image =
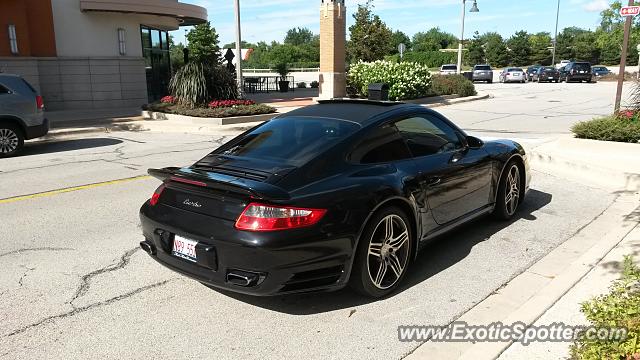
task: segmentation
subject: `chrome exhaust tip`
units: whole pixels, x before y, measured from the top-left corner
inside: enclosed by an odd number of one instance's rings
[[[140,246],[147,254],[151,255],[155,255],[155,248],[152,244],[147,241],[142,241],[141,243],[140,241]]]
[[[227,273],[226,280],[227,282],[237,286],[245,287],[249,287],[254,286],[258,284],[260,280],[260,275],[256,273],[249,272],[236,270],[231,270]]]

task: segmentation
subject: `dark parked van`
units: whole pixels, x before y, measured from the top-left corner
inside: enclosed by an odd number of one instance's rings
[[[588,82],[592,82],[593,78],[592,69],[591,64],[587,62],[571,62],[560,70],[560,81],[572,82],[574,81],[581,82],[583,81]]]

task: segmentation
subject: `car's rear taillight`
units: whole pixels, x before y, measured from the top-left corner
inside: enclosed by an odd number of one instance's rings
[[[42,96],[38,95],[36,97],[36,101],[37,109],[40,110],[44,109],[44,104]]]
[[[291,229],[309,226],[313,225],[320,221],[327,211],[323,209],[315,209],[275,206],[256,203],[251,203],[245,209],[236,222],[235,227],[240,230],[253,231],[270,231]]]
[[[163,184],[156,189],[151,198],[149,201],[150,205],[153,206],[157,205],[159,201],[161,195],[165,188],[165,185]]]

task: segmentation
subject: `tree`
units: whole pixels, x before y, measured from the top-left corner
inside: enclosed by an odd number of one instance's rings
[[[414,35],[413,40],[413,51],[437,51],[441,49],[451,48],[455,48],[458,42],[458,38],[452,34],[441,31],[437,26],[425,32],[419,32]]]
[[[478,64],[482,64],[486,62],[485,57],[485,52],[483,46],[484,45],[480,37],[480,35],[477,30],[474,34],[473,39],[469,42],[468,47],[468,53],[467,57],[468,65],[472,66]]]
[[[169,35],[169,44],[170,60],[173,73],[177,72],[180,68],[184,66],[184,52],[185,46],[181,43],[175,44],[173,36]]]
[[[531,51],[530,59],[532,64],[537,64],[546,66],[551,65],[552,59],[552,51],[550,48],[552,45],[552,38],[548,32],[539,32],[539,33],[530,35],[529,40]]]
[[[219,37],[214,27],[211,27],[210,22],[205,22],[207,23],[197,25],[187,33],[186,37],[188,41],[188,47],[190,54],[190,60],[202,63],[216,64],[220,64],[220,56]]]
[[[510,62],[508,50],[506,45],[502,37],[497,33],[487,33],[480,37],[486,39],[485,46],[485,50],[487,62],[491,65],[495,67],[503,67],[507,66]]]
[[[353,16],[356,23],[349,28],[350,34],[350,39],[347,45],[347,54],[351,62],[356,62],[360,60],[367,62],[383,59],[385,55],[391,54],[392,48],[392,32],[378,15],[373,14],[373,5],[372,0],[368,0],[365,5],[358,5],[358,9]]]
[[[587,61],[593,64],[599,63],[600,50],[598,48],[596,44],[596,35],[591,32],[585,32],[577,35],[574,39],[573,49],[574,55],[576,60],[583,61]]]
[[[398,48],[400,44],[404,44],[406,46],[407,50],[411,48],[411,41],[408,35],[401,31],[398,30],[393,33],[392,38],[392,44],[393,48],[391,54],[397,54],[399,53]]]
[[[529,40],[529,34],[525,31],[518,31],[508,40],[507,44],[510,51],[511,63],[515,66],[523,66],[531,64],[531,53],[532,51]]]
[[[298,46],[311,43],[313,41],[314,35],[312,31],[307,28],[298,27],[288,30],[285,38],[283,43],[290,45]]]

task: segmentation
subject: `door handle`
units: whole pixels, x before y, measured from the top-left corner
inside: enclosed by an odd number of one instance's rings
[[[440,184],[441,182],[441,178],[437,177],[435,178],[430,178],[427,182],[427,186],[430,187],[436,186]]]

